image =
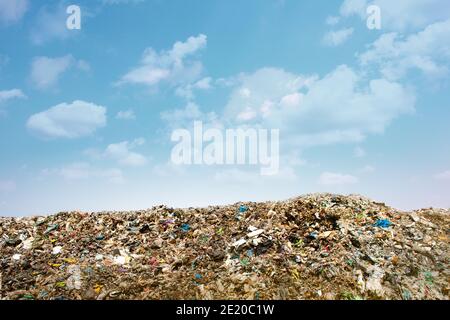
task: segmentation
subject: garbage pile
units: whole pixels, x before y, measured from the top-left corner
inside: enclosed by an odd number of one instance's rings
[[[259,203],[238,203],[234,205],[203,208],[175,209],[163,206],[141,211],[88,213],[72,212],[40,217],[0,218],[0,299],[7,299],[204,299],[449,299],[449,209],[426,209],[410,212],[402,212],[360,196],[352,195],[312,194],[284,201]]]

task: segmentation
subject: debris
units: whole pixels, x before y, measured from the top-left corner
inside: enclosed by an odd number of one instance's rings
[[[375,222],[374,227],[387,228],[388,228],[393,224],[387,219],[380,219]]]
[[[30,237],[32,238],[29,238],[22,242],[23,246],[23,247],[25,250],[29,250],[32,249],[34,238]]]
[[[141,211],[88,213],[80,212],[65,212],[44,217],[0,218],[0,264],[2,272],[1,298],[26,300],[109,299],[186,299],[190,300],[207,299],[227,300],[234,299],[395,299],[450,299],[448,290],[450,210],[440,209],[424,209],[411,212],[402,212],[358,195],[311,194],[280,202],[249,203],[201,208],[176,209],[160,206]]]
[[[70,290],[74,289],[79,290],[82,288],[81,275],[81,270],[79,266],[77,265],[72,265],[67,268],[68,275],[69,274],[70,274],[69,278],[67,280],[66,285],[67,283],[67,288]]]
[[[46,235],[52,232],[53,231],[57,230],[59,227],[59,225],[57,224],[50,224],[46,230],[45,229],[44,235]]]
[[[249,238],[253,238],[258,236],[262,234],[263,232],[264,234],[264,230],[261,229],[257,229],[247,234],[248,239]]]
[[[104,260],[103,259],[103,255],[102,254],[98,254],[95,256],[95,260],[98,261]]]
[[[181,230],[184,232],[188,232],[190,229],[190,225],[188,224],[184,224],[181,226]]]
[[[55,255],[59,255],[57,254],[61,253],[62,247],[60,246],[55,246],[52,250],[52,254]]]
[[[366,282],[365,286],[368,291],[375,295],[379,297],[383,297],[384,290],[381,282],[384,276],[385,272],[381,268],[377,266],[373,266],[367,271],[371,274],[370,275]]]
[[[232,244],[232,246],[238,248],[246,243],[246,240],[245,239],[241,239],[237,241]]]
[[[17,261],[21,259],[21,254],[14,254],[12,257],[12,259]]]
[[[151,248],[154,249],[159,249],[161,248],[163,244],[163,240],[161,239],[157,239],[152,243]]]
[[[242,213],[246,212],[248,209],[248,207],[244,205],[241,205],[239,208],[239,212]]]

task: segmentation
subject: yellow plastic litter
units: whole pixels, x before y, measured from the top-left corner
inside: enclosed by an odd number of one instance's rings
[[[103,287],[103,285],[97,284],[94,286],[94,291],[98,294],[100,293]]]
[[[50,263],[48,264],[52,267],[58,268],[63,264],[59,263]]]
[[[300,278],[300,277],[299,273],[297,269],[293,269],[292,271],[291,269],[291,273],[293,277],[297,280],[301,279]]]
[[[63,261],[67,263],[72,264],[76,263],[76,259],[72,258],[64,258]]]

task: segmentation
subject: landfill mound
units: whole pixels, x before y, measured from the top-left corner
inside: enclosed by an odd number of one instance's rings
[[[0,218],[0,256],[1,262],[0,295],[2,299],[263,299],[449,299],[449,209],[424,209],[411,212],[402,212],[360,196],[352,195],[313,194],[279,202],[249,203],[203,208],[175,209],[163,206],[141,211],[88,213],[79,212],[61,213],[44,217]]]

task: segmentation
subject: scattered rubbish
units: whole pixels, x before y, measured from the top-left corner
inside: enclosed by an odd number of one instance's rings
[[[67,273],[71,275],[70,276],[67,280],[66,285],[67,283],[67,288],[70,290],[74,289],[79,290],[82,288],[81,275],[81,270],[79,266],[77,265],[72,265],[67,268]]]
[[[0,264],[2,272],[2,285],[0,292],[2,299],[41,300],[96,299],[186,299],[190,300],[207,299],[227,300],[234,299],[346,299],[350,300],[371,299],[434,299],[449,300],[448,278],[450,211],[445,209],[425,209],[408,212],[399,211],[357,195],[310,194],[285,201],[240,204],[202,208],[175,209],[162,206],[140,211],[87,213],[81,212],[65,212],[44,217],[0,218]]]
[[[411,294],[408,290],[404,290],[402,294],[403,301],[404,300],[411,300],[412,298]]]
[[[126,256],[117,256],[115,257],[114,258],[114,263],[118,265],[122,265],[126,264],[128,259],[127,258]]]
[[[76,263],[77,260],[73,258],[63,258],[63,261],[67,263],[72,264]]]
[[[53,231],[57,230],[59,227],[59,225],[57,224],[51,224],[51,226],[50,224],[46,230],[45,229],[44,235],[46,235],[52,232]]]
[[[102,290],[103,286],[99,284],[97,284],[94,286],[94,290],[96,294],[100,294],[100,293]]]
[[[12,259],[17,261],[21,259],[21,254],[14,254],[12,257]]]
[[[240,220],[239,221],[243,219],[245,212],[249,211],[248,210],[248,207],[244,205],[241,205],[238,210],[237,214],[235,216],[236,220]]]
[[[190,229],[190,225],[188,224],[182,224],[181,229],[183,232],[188,232]]]
[[[95,256],[95,260],[98,261],[104,260],[103,259],[103,255],[102,254],[98,254]]]
[[[247,266],[249,263],[249,259],[247,258],[242,258],[244,259],[240,259],[240,263],[244,266]]]
[[[22,242],[19,238],[10,238],[5,241],[6,245],[12,246],[14,247],[18,245]]]
[[[307,236],[312,239],[316,239],[318,238],[318,234],[315,230],[314,232],[312,232]]]
[[[238,248],[243,245],[246,244],[246,240],[245,239],[241,239],[237,241],[232,244],[232,246]]]
[[[368,271],[370,274],[369,278],[366,280],[365,287],[368,291],[375,295],[379,297],[383,297],[384,289],[382,285],[382,280],[386,272],[379,267],[377,266],[371,266]]]
[[[239,208],[239,212],[242,213],[246,212],[248,209],[248,207],[244,205],[241,205]]]
[[[256,237],[260,235],[265,231],[261,229],[257,229],[247,234],[248,239],[249,238],[253,238]]]
[[[391,221],[390,221],[387,219],[380,219],[375,222],[374,227],[387,228],[388,228],[392,225]]]
[[[433,280],[433,276],[431,272],[425,272],[424,275],[425,277],[425,281],[429,284],[433,284],[434,278]]]
[[[30,238],[26,239],[26,240],[22,242],[23,246],[23,247],[25,250],[29,250],[32,249],[34,238]]]
[[[60,246],[55,246],[54,248],[53,246],[52,253],[54,255],[59,255],[57,254],[61,253],[62,247]]]

